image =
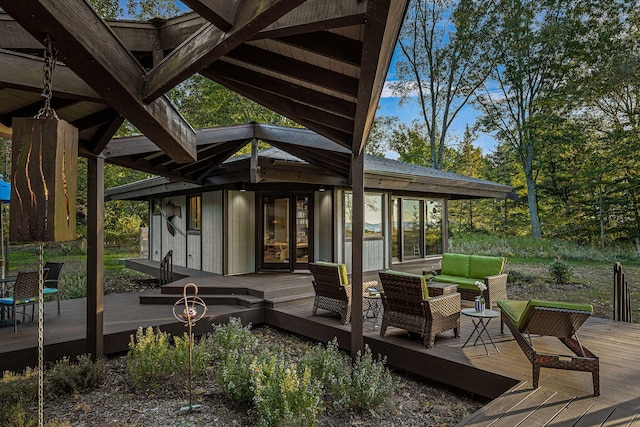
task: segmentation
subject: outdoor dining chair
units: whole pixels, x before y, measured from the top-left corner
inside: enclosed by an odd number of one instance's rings
[[[46,297],[55,295],[57,299],[57,304],[58,316],[60,313],[60,294],[58,286],[60,274],[63,266],[65,262],[46,262],[44,266],[45,271],[49,270],[46,274],[44,286],[44,295],[46,299]]]
[[[14,333],[17,333],[17,315],[16,310],[18,306],[22,306],[22,321],[25,322],[26,310],[26,306],[31,305],[32,309],[31,320],[33,320],[34,314],[34,309],[35,305],[38,301],[39,275],[40,271],[31,271],[27,272],[19,272],[15,282],[12,288],[5,292],[10,295],[0,298],[0,306],[9,309],[14,322]]]

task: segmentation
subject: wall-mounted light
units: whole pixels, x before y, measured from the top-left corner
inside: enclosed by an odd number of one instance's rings
[[[241,192],[245,192],[247,191],[246,186],[246,184],[244,183],[240,183],[239,191]]]
[[[323,187],[320,187],[318,191],[320,192],[324,192],[327,190]]]

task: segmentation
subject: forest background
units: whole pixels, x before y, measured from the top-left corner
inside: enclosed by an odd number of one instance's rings
[[[393,150],[400,160],[513,186],[516,197],[504,200],[450,201],[449,229],[452,236],[473,233],[568,240],[586,246],[623,246],[633,253],[640,253],[640,103],[640,0],[627,1],[609,0],[411,0],[398,43],[391,91],[405,103],[418,103],[421,118],[408,123],[395,116],[377,116],[367,143],[367,153],[381,156]],[[197,74],[171,91],[170,97],[194,129],[251,122],[298,126],[291,121]],[[140,226],[148,222],[148,204],[112,200],[106,204],[105,229],[107,242],[137,241]],[[184,13],[184,6],[170,0],[90,0],[104,18],[132,17],[139,20]],[[150,177],[150,175],[108,164],[105,169],[105,188],[109,188]],[[78,187],[78,221],[80,238],[85,233],[86,201],[86,164],[81,157]],[[460,126],[461,110],[472,107],[481,112],[475,123],[467,123],[463,136],[452,132],[453,126]],[[479,132],[491,133],[496,142],[494,151],[486,153],[473,144]],[[4,175],[9,176],[10,141],[3,141]],[[139,132],[126,122],[116,136],[128,136]]]

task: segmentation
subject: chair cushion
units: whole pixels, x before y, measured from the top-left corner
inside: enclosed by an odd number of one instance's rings
[[[38,302],[38,298],[36,297],[32,297],[34,298],[27,298],[16,301],[17,305],[30,303],[34,303]],[[13,298],[11,297],[6,297],[4,298],[0,298],[0,305],[7,305],[12,306],[13,304]]]
[[[458,288],[467,289],[479,290],[479,288],[474,284],[477,279],[473,278],[455,276],[443,275],[439,275],[435,277],[434,276],[433,281],[438,282],[447,283],[458,284]]]
[[[413,277],[420,278],[421,285],[422,289],[422,298],[426,300],[427,299],[429,298],[428,289],[428,277],[423,275],[415,274],[406,272],[390,270],[387,270],[386,273],[399,275]]]
[[[57,288],[47,288],[49,287],[43,289],[44,296],[45,295],[51,295],[59,293]]]
[[[445,253],[444,255],[443,253],[441,274],[444,275],[464,277],[469,277],[470,255],[463,254]]]
[[[504,268],[505,261],[505,257],[477,256],[470,256],[469,267],[469,273],[468,277],[480,279],[489,276],[501,274]]]
[[[338,268],[340,277],[341,283],[344,286],[349,284],[348,279],[347,269],[345,264],[341,264],[322,261],[317,261],[316,264],[328,266],[334,266]]]
[[[556,301],[552,301],[536,300],[534,299],[529,301],[506,300],[498,301],[497,303],[504,313],[508,315],[512,321],[516,324],[518,330],[523,331],[526,327],[529,319],[535,307],[552,308],[588,312],[593,313],[593,308],[591,304],[576,303]]]
[[[9,306],[13,305],[13,298],[11,297],[7,297],[3,298],[0,298],[0,305],[9,305]]]

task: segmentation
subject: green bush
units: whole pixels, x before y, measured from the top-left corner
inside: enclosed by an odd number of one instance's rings
[[[566,262],[558,258],[549,264],[549,273],[554,283],[559,284],[563,284],[568,283],[571,279],[573,272],[573,268]]]
[[[93,362],[88,355],[82,355],[77,357],[75,363],[71,363],[68,357],[65,357],[54,364],[45,374],[47,390],[48,394],[59,395],[81,392],[97,388],[103,382],[105,363],[103,359]]]
[[[321,411],[321,396],[322,390],[320,384],[312,378],[310,369],[305,367],[298,374],[298,367],[294,362],[287,360],[281,355],[273,355],[266,359],[257,358],[255,362],[251,364],[252,380],[252,385],[254,393],[254,402],[258,415],[258,425],[263,426],[309,426],[314,425]]]
[[[518,271],[513,270],[508,272],[508,279],[507,279],[509,283],[518,284],[533,284],[536,280],[536,276],[525,273]]]
[[[60,280],[59,289],[62,299],[73,299],[86,297],[87,292],[86,279],[86,271],[75,271],[72,273],[63,275]]]
[[[189,374],[189,335],[185,332],[182,338],[178,336],[174,337],[174,346],[173,353],[174,365],[176,369],[182,372],[175,372],[183,376]],[[194,342],[192,355],[193,375],[198,376],[205,374],[206,370],[210,365],[213,357],[207,346],[197,342]]]
[[[378,358],[378,360],[374,360],[369,346],[365,345],[364,355],[358,352],[358,356],[354,362],[353,369],[351,389],[349,395],[351,400],[350,407],[356,409],[364,410],[369,409],[378,405],[384,401],[386,397],[392,393],[396,386],[389,370],[385,367],[386,358]]]
[[[237,349],[232,349],[223,356],[216,368],[216,380],[223,391],[233,399],[239,402],[252,402],[254,395],[251,385],[252,374],[251,367],[257,357],[249,352],[238,351]]]
[[[137,329],[135,337],[132,335],[130,340],[129,351],[126,361],[126,379],[128,383],[132,388],[140,390],[152,389],[157,388],[164,383],[173,372],[174,368],[172,365],[173,359],[169,341],[169,334],[161,331],[158,329],[155,333],[152,327],[147,328],[145,332],[141,327]]]
[[[221,324],[213,325],[214,332],[208,337],[206,341],[215,360],[223,360],[229,352],[234,349],[241,353],[244,352],[252,353],[257,347],[257,340],[251,331],[251,323],[245,327],[242,326],[241,319],[232,317],[227,325]]]

